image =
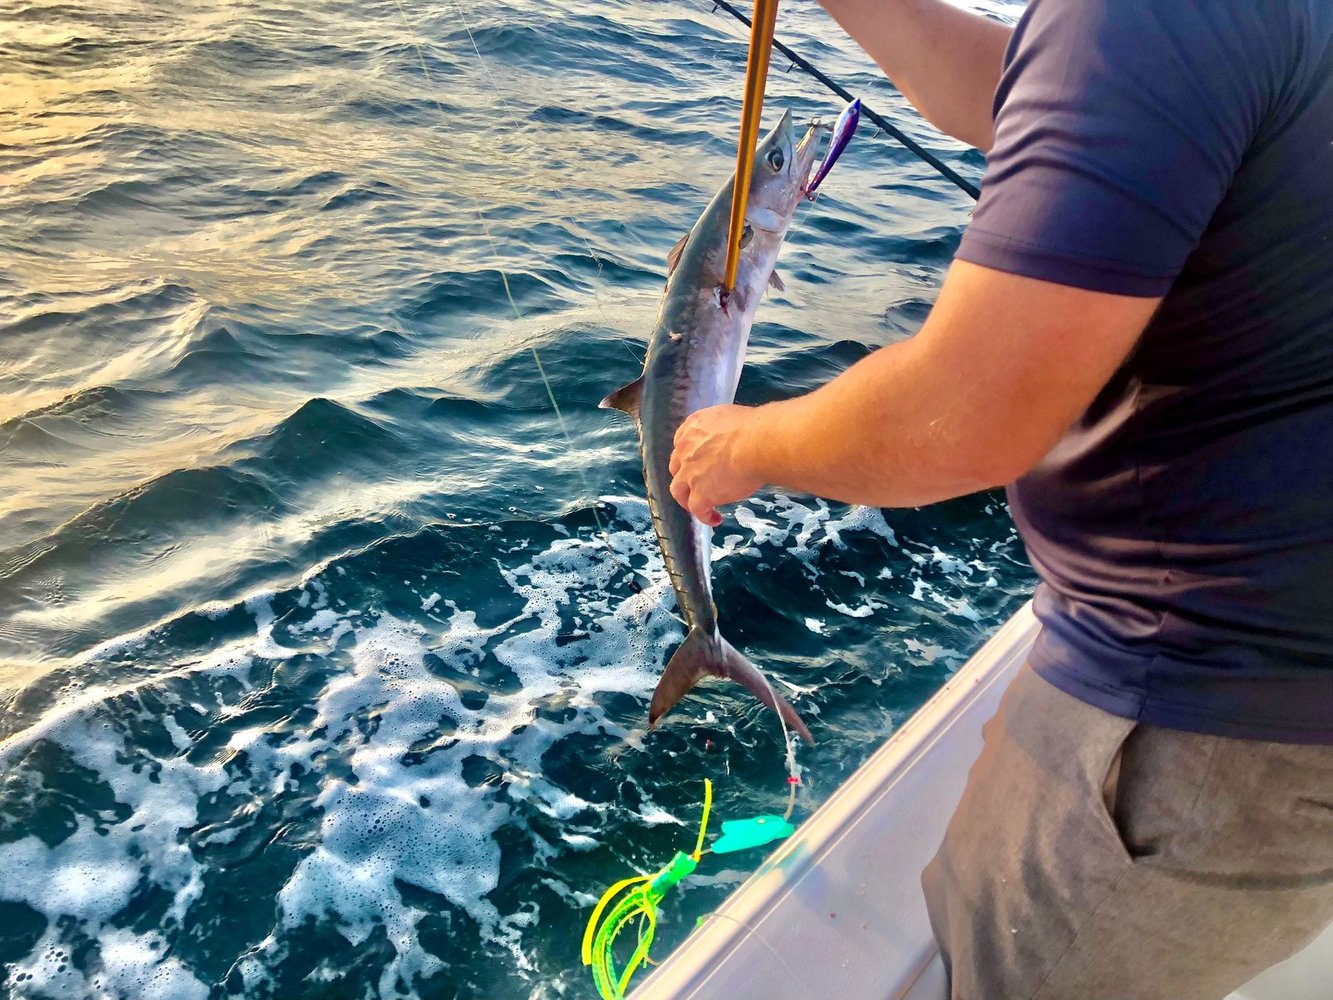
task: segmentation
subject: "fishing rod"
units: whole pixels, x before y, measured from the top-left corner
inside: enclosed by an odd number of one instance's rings
[[[860,111],[882,131],[898,141],[902,145],[975,200],[980,196],[979,188],[872,109],[862,102]],[[771,44],[793,64],[799,67],[845,101],[853,101],[853,95],[847,90],[781,41],[773,37]],[[720,8],[748,27],[754,28],[750,19],[727,0],[709,0],[715,13]]]

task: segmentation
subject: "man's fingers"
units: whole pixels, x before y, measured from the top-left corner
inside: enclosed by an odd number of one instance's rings
[[[673,440],[673,449],[668,463],[669,472],[672,477],[670,491],[676,501],[702,523],[715,527],[721,524],[722,517],[712,504],[705,501],[691,485],[692,479],[695,486],[701,485],[701,474],[697,460],[698,456],[687,457],[689,440],[693,437],[694,426],[698,413],[691,415],[677,430]],[[687,475],[682,475],[688,457],[694,464]],[[707,485],[710,476],[703,474],[702,484]]]
[[[712,527],[717,527],[721,522],[721,516],[714,506],[708,502],[696,491],[690,490],[689,501],[687,508],[693,516],[703,523]]]
[[[722,520],[721,514],[713,506],[699,502],[695,498],[689,485],[684,479],[676,478],[670,483],[670,491],[674,499],[686,510],[703,523],[713,527],[718,527]]]
[[[720,525],[722,519],[720,513],[713,507],[696,501],[689,508],[691,514],[701,522],[711,527],[716,527]]]
[[[673,438],[673,446],[669,464],[669,471],[673,476],[677,474],[682,463],[682,456],[684,440],[693,415],[690,416],[677,430]]]
[[[673,478],[670,487],[670,491],[673,497],[684,509],[689,510],[690,488],[683,479]]]

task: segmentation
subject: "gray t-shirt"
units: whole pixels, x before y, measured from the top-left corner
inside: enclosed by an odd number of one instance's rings
[[[957,256],[984,266],[1077,287],[1135,296],[1166,296],[1132,355],[1055,450],[1009,491],[1014,514],[1042,583],[1035,603],[1044,628],[1032,661],[1042,675],[1066,691],[1113,713],[1176,729],[1291,742],[1333,743],[1333,4],[1326,0],[1033,0],[1018,26],[995,102],[996,137],[976,214]]]

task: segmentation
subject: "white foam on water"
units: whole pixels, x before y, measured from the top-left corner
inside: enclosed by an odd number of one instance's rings
[[[495,927],[500,916],[484,897],[495,887],[501,857],[493,835],[505,811],[486,796],[473,795],[457,767],[463,755],[432,755],[427,765],[407,766],[403,756],[416,741],[431,734],[445,717],[461,719],[474,714],[462,708],[455,689],[426,671],[420,632],[389,617],[359,634],[353,652],[354,671],[333,681],[319,700],[317,727],[326,727],[330,743],[351,747],[347,757],[357,782],[326,778],[315,804],[321,810],[320,845],[302,860],[279,894],[282,925],[290,930],[308,919],[329,920],[352,946],[360,945],[381,925],[397,955],[380,976],[380,993],[390,995],[399,976],[407,982],[438,972],[443,963],[418,945],[415,928],[425,913],[404,903],[394,883],[399,879],[441,895],[469,913],[482,927]],[[354,720],[371,707],[379,714],[373,733],[364,736]]]
[[[882,602],[872,599],[868,599],[858,606],[852,607],[842,602],[826,601],[827,607],[850,618],[867,618],[872,616],[876,610],[882,609],[887,606]]]
[[[461,609],[450,599],[444,603],[453,613],[447,623],[449,629],[433,651],[443,660],[456,668],[475,673],[475,665],[483,656],[488,643],[515,623],[514,619],[490,628],[478,626],[475,612]]]
[[[663,809],[644,795],[638,815],[640,821],[649,826],[669,825],[688,826],[686,822],[667,811]]]
[[[727,534],[720,543],[714,543],[711,554],[711,561],[716,562],[740,551],[744,536],[739,534]]]
[[[401,881],[437,894],[466,912],[482,930],[483,938],[507,949],[519,969],[528,964],[520,939],[538,916],[534,904],[502,915],[487,897],[499,881],[500,849],[495,836],[504,824],[517,822],[509,802],[524,802],[560,822],[604,809],[550,783],[541,774],[541,756],[561,735],[595,728],[616,731],[593,696],[612,690],[645,696],[655,680],[644,634],[657,635],[656,660],[680,635],[665,607],[665,583],[613,606],[603,589],[621,570],[598,539],[561,538],[526,563],[499,572],[524,605],[517,617],[493,626],[480,626],[477,614],[449,600],[445,635],[433,639],[421,628],[383,614],[373,626],[355,629],[352,671],[332,680],[320,697],[316,725],[349,763],[356,782],[326,778],[316,803],[322,815],[318,848],[303,859],[279,895],[282,926],[290,929],[312,919],[333,924],[351,944],[361,944],[381,926],[396,953],[379,978],[381,990],[436,972],[441,962],[420,947],[416,931],[424,912],[406,903],[395,885]],[[428,652],[453,669],[471,671],[486,652],[516,675],[522,686],[512,694],[492,694],[482,708],[466,709],[454,688],[428,669]],[[472,756],[497,757],[506,765],[501,783],[470,787],[462,776],[463,762]],[[597,628],[580,641],[558,644],[573,606],[595,618]],[[561,724],[536,717],[535,708],[551,697],[577,709],[574,719]],[[633,530],[610,536],[616,551],[647,553],[644,540]],[[566,834],[566,850],[588,850],[596,841],[578,833]],[[407,751],[423,742],[431,747],[423,762],[407,763]],[[268,946],[268,964],[282,959],[281,936]],[[556,850],[532,834],[539,855]],[[357,724],[373,710],[373,731]],[[448,739],[439,739],[442,720],[449,727]],[[652,821],[680,822],[663,813]]]
[[[104,685],[85,686],[80,682],[67,685],[56,703],[26,729],[0,741],[0,767],[8,767],[16,756],[41,738],[57,739],[62,726],[71,719],[86,713],[95,712],[109,701],[147,685],[148,681],[141,680],[124,686]],[[251,666],[251,656],[244,645],[227,644],[202,660],[188,664],[153,679],[153,684],[196,673],[236,678],[243,686],[249,687],[246,677]]]
[[[579,909],[590,909],[596,905],[599,900],[598,896],[591,893],[571,889],[566,883],[553,878],[543,877],[540,883],[551,889],[557,896]]]
[[[758,549],[771,546],[780,548],[801,561],[812,578],[817,575],[816,565],[822,548],[829,545],[836,550],[846,549],[843,533],[862,532],[876,535],[892,546],[899,546],[896,535],[878,508],[854,507],[843,509],[839,515],[821,498],[813,497],[799,500],[779,492],[770,499],[755,497],[734,509],[734,516],[738,524],[753,534],[748,542],[741,536],[724,537],[723,554],[757,553]]]
[[[882,510],[871,507],[858,506],[848,508],[842,516],[837,518],[827,517],[823,526],[826,534],[836,547],[844,547],[841,536],[844,531],[865,531],[879,536],[891,545],[895,546],[899,544],[895,533],[885,520]]]
[[[748,505],[738,505],[733,512],[736,522],[753,534],[752,544],[755,548],[773,544],[784,538],[787,532],[776,523],[762,517]]]
[[[593,851],[610,805],[586,800],[545,776],[543,755],[564,736],[602,731],[632,745],[637,736],[607,717],[602,696],[616,691],[646,700],[668,655],[684,637],[643,501],[607,497],[616,514],[606,540],[559,533],[542,551],[495,563],[501,582],[519,603],[509,619],[495,622],[435,590],[421,601],[422,624],[370,609],[334,610],[327,577],[307,575],[281,623],[300,648],[278,642],[274,593],[256,593],[242,601],[255,622],[253,637],[132,686],[83,688],[75,683],[35,725],[0,745],[0,763],[10,765],[39,738],[49,740],[111,791],[120,813],[79,814],[72,831],[53,847],[32,835],[0,846],[0,898],[27,903],[49,920],[46,933],[29,955],[9,970],[19,988],[37,995],[196,998],[208,993],[171,947],[193,907],[209,890],[209,853],[234,843],[267,803],[300,793],[311,797],[305,852],[276,892],[276,922],[235,965],[248,991],[262,991],[289,957],[291,933],[313,921],[357,947],[382,934],[393,950],[373,988],[388,996],[438,974],[450,961],[423,948],[418,931],[427,911],[398,888],[406,884],[442,899],[477,925],[485,944],[540,988],[524,940],[541,916],[534,902],[510,903],[503,913],[493,898],[501,872],[500,831],[525,836],[539,864],[560,854]],[[756,559],[779,546],[814,574],[822,552],[841,550],[851,532],[868,532],[900,545],[879,510],[834,511],[826,504],[780,496],[739,506],[735,516],[743,531],[726,536],[717,558]],[[326,659],[311,719],[297,728],[270,721],[246,722],[258,689],[257,664],[290,662],[297,652]],[[151,887],[169,894],[161,925],[147,933],[116,926],[132,900]],[[446,676],[477,676],[488,657],[518,681],[469,704]],[[916,569],[967,577],[989,570],[938,551],[913,554]],[[693,826],[643,795],[633,820],[638,826]],[[218,797],[236,807],[227,823],[199,830],[201,802]],[[966,619],[976,613],[962,598],[942,595],[918,575],[920,593]],[[163,727],[165,749],[153,752],[131,737],[129,721]],[[826,599],[837,614],[864,619],[884,605],[868,595],[859,603]],[[626,562],[641,569],[650,585],[622,599]],[[464,765],[471,757],[492,761],[492,778],[468,780]],[[548,841],[529,827],[529,815],[542,815],[563,828]],[[209,729],[230,730],[209,759],[197,757]],[[556,895],[586,905],[593,896],[546,878]],[[84,935],[94,943],[82,972],[68,958]],[[814,688],[783,684],[816,715]],[[310,982],[337,977],[337,959],[310,970]],[[143,633],[104,650],[138,649],[150,633]],[[209,604],[201,613],[216,621],[235,610]],[[831,624],[807,617],[806,628],[824,636]],[[154,692],[152,713],[137,699],[142,688]],[[181,682],[207,694],[175,695]],[[726,723],[740,745],[745,735]]]
[[[192,746],[194,741],[173,716],[163,716],[162,722],[178,751],[184,752]]]
[[[245,609],[255,616],[258,627],[258,635],[253,647],[254,655],[267,659],[285,659],[297,654],[298,650],[283,646],[277,643],[273,636],[276,620],[276,616],[271,603],[274,594],[269,591],[249,596],[244,602]]]
[[[102,969],[90,982],[94,997],[140,997],[144,1000],[207,1000],[210,991],[176,959],[166,956],[168,945],[165,939],[156,933],[137,934],[131,931],[118,929],[104,933],[99,941]]]
[[[82,974],[74,967],[67,949],[62,943],[59,932],[49,926],[26,958],[7,966],[8,984],[17,997],[88,996],[88,985]]]
[[[168,945],[162,936],[152,932],[141,934],[119,929],[107,930],[99,940],[100,969],[88,977],[77,969],[71,958],[71,949],[60,941],[58,932],[49,927],[26,960],[8,965],[9,985],[14,997],[85,997],[91,1000],[108,1000],[131,997],[146,1000],[207,1000],[209,989],[175,958],[167,957]]]
[[[961,663],[966,657],[957,651],[934,643],[924,643],[916,639],[909,637],[904,640],[905,647],[911,652],[919,656],[925,663],[932,663],[942,658],[952,658]]]
[[[69,915],[83,921],[102,922],[124,909],[140,881],[140,873],[136,866],[125,864],[125,845],[98,833],[91,822],[82,820],[73,834],[53,848],[33,835],[3,846],[0,850],[0,862],[7,875],[0,889],[0,897],[8,901],[23,902],[47,916]]]
[[[130,633],[107,640],[90,649],[80,657],[80,662],[93,663],[119,655],[141,650],[152,631],[150,627]]]
[[[945,573],[965,573],[970,575],[974,567],[973,563],[943,552],[937,546],[932,548],[929,558],[932,563]]]
[[[220,764],[194,766],[177,757],[159,758],[133,745],[100,707],[81,712],[64,713],[42,730],[42,737],[60,745],[75,763],[96,773],[130,815],[114,823],[81,815],[73,832],[52,847],[32,835],[0,846],[0,867],[7,875],[0,883],[0,899],[25,903],[48,920],[47,934],[26,960],[10,966],[10,977],[38,995],[154,997],[188,1000],[207,996],[207,990],[150,935],[132,946],[133,933],[110,925],[146,885],[168,892],[172,901],[163,919],[163,928],[176,928],[202,889],[202,871],[185,842],[184,832],[195,825],[200,798],[224,787],[227,778]],[[73,942],[63,940],[55,929],[61,917],[76,920],[82,933],[96,940],[99,971],[86,981],[67,959]]]
[[[961,597],[953,598],[932,591],[928,595],[932,601],[942,607],[950,614],[967,620],[974,623],[980,623],[982,619],[980,612],[967,600]]]
[[[327,633],[333,631],[339,624],[344,622],[344,616],[326,607],[315,612],[307,621],[288,625],[288,630],[292,635],[303,636],[313,633]],[[308,596],[303,591],[303,597]]]

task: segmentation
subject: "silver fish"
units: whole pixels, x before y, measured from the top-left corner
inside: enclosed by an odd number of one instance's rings
[[[689,632],[661,676],[650,706],[649,721],[652,726],[706,675],[729,678],[742,684],[810,743],[813,737],[797,713],[774,691],[762,672],[721,636],[710,581],[711,529],[682,508],[670,494],[669,461],[677,428],[696,410],[733,401],[755,313],[767,286],[783,287],[773,268],[789,225],[802,198],[818,146],[818,127],[812,125],[798,144],[789,111],[758,147],[751,177],[736,285],[725,301],[721,296],[734,177],[717,193],[691,231],[673,249],[668,258],[668,280],[641,377],[609,395],[600,405],[625,411],[635,419],[639,431],[648,501],[664,560]]]

